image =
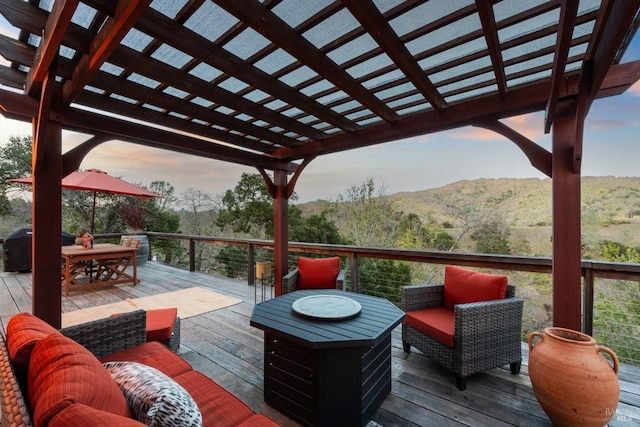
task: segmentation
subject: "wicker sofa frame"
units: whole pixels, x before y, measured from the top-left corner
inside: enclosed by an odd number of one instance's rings
[[[444,344],[403,322],[402,329],[403,350],[409,354],[411,345],[455,374],[457,387],[461,390],[465,390],[467,377],[478,372],[509,364],[512,374],[519,374],[522,358],[521,341],[523,300],[515,297],[516,286],[508,285],[505,299],[454,305],[455,330],[454,346],[450,347]],[[406,312],[442,307],[444,285],[427,285],[406,286],[402,288],[402,309]]]
[[[299,269],[297,268],[290,272],[282,278],[282,290],[283,294],[285,294],[296,291],[298,289]],[[339,273],[336,279],[336,284],[335,288],[339,290],[345,290],[346,269],[340,269]]]
[[[146,343],[146,313],[143,309],[136,311],[85,323],[61,329],[62,333],[85,347],[98,358],[103,356]],[[32,423],[26,399],[23,393],[9,358],[4,332],[0,330],[0,373],[2,384],[2,398],[0,402],[0,409],[2,416],[0,427],[31,427]],[[177,328],[179,331],[179,321],[177,321]]]

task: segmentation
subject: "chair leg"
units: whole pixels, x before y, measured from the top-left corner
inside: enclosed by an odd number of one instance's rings
[[[510,367],[511,373],[515,375],[520,373],[521,366],[521,362],[512,362],[514,363],[510,363]]]
[[[410,353],[410,349],[411,345],[407,342],[403,341],[403,348],[404,352],[409,353]]]
[[[458,375],[456,375],[456,385],[459,390],[464,391],[466,388],[467,383],[466,378]]]

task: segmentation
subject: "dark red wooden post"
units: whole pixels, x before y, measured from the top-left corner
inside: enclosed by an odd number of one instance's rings
[[[274,288],[275,296],[282,296],[282,277],[287,274],[288,270],[288,212],[287,171],[275,170],[274,175],[275,194],[274,201]]]
[[[62,243],[61,234],[62,229],[61,198],[61,185],[62,171],[61,150],[62,128],[59,123],[49,122],[45,125],[34,126],[34,146],[39,151],[33,153],[34,159],[38,153],[42,161],[38,168],[38,173],[33,176],[32,222],[32,313],[56,328],[60,328],[62,307],[61,294],[61,247]]]
[[[581,180],[580,170],[574,171],[574,148],[580,133],[576,132],[576,116],[571,114],[564,117],[556,118],[553,124],[552,138],[553,152],[553,175],[552,182],[553,200],[552,204],[553,230],[553,265],[552,269],[553,287],[553,325],[580,331],[581,326]]]

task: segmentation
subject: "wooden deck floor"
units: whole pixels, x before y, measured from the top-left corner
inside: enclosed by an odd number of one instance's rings
[[[299,425],[267,405],[263,401],[263,332],[248,325],[254,304],[254,288],[243,281],[200,273],[194,273],[151,262],[139,268],[140,284],[135,287],[124,285],[93,291],[75,291],[68,298],[62,296],[63,311],[67,312],[119,301],[126,298],[137,298],[197,286],[242,299],[242,303],[182,320],[180,354],[196,368],[235,394],[256,411],[267,414],[286,427]],[[399,326],[393,333],[392,391],[375,414],[370,425],[391,426],[551,426],[550,422],[534,398],[527,370],[527,349],[521,374],[513,377],[507,369],[495,369],[469,378],[466,392],[459,391],[451,374],[417,352],[407,355],[402,350]],[[31,274],[0,273],[0,320],[3,328],[9,318],[19,312],[31,312]],[[640,367],[622,366],[620,371],[621,397],[617,412],[609,426],[631,427],[640,425]]]

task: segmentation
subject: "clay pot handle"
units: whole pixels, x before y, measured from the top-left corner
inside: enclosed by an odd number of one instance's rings
[[[599,346],[598,344],[597,349],[598,353],[600,352],[604,352],[610,355],[611,358],[613,362],[613,369],[616,374],[618,374],[619,363],[617,355],[610,349],[608,347],[604,346]]]
[[[535,331],[534,331],[529,334],[528,339],[529,350],[531,351],[534,346],[533,341],[533,340],[536,336],[540,337],[541,341],[543,339],[544,335],[543,333]]]

